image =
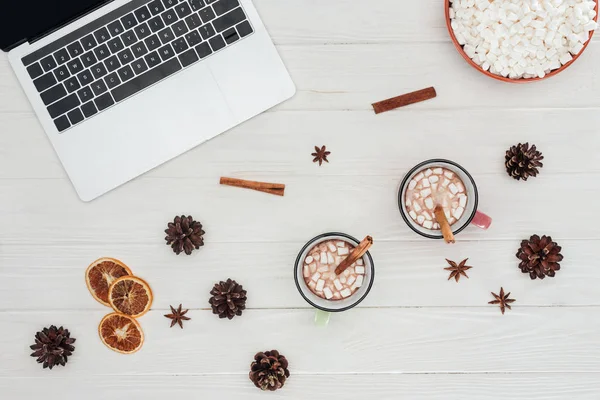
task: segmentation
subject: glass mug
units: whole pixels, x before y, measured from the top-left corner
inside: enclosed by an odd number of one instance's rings
[[[433,239],[439,239],[443,238],[441,230],[431,229],[426,228],[418,224],[408,213],[406,203],[406,191],[411,180],[422,171],[441,167],[446,169],[457,175],[463,182],[467,196],[467,203],[461,217],[450,226],[455,235],[462,231],[470,224],[472,224],[482,229],[488,229],[492,222],[492,218],[477,210],[479,197],[477,187],[472,177],[463,167],[456,163],[448,160],[440,159],[431,159],[423,162],[415,166],[407,173],[400,186],[398,197],[398,202],[401,215],[408,226],[417,233],[425,237]]]
[[[328,324],[331,314],[335,312],[342,312],[351,309],[363,301],[369,293],[374,281],[374,264],[371,256],[368,250],[362,258],[365,267],[365,271],[362,285],[352,294],[346,298],[338,300],[328,300],[313,293],[306,283],[303,275],[304,261],[312,249],[321,243],[332,240],[343,241],[348,243],[355,247],[359,245],[360,241],[349,235],[342,233],[333,232],[319,235],[307,242],[298,255],[294,268],[294,277],[297,288],[300,294],[309,304],[317,309],[315,315],[315,324],[323,326]]]

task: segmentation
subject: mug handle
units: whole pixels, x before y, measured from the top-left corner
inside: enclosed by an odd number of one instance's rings
[[[479,211],[476,211],[475,215],[471,223],[472,224],[482,229],[488,229],[490,226],[492,222],[492,218],[489,216]]]
[[[316,309],[314,320],[316,326],[321,326],[323,327],[328,325],[330,319],[331,313]]]

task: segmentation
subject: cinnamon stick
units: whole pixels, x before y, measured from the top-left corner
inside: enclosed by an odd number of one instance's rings
[[[373,244],[373,238],[370,236],[366,236],[360,244],[351,251],[347,258],[342,261],[335,270],[336,276],[342,273],[359,259],[363,257],[364,255]]]
[[[221,177],[220,180],[220,184],[230,186],[244,188],[258,191],[266,193],[280,196],[284,196],[285,184],[263,182],[246,180],[238,179],[237,178]]]
[[[446,243],[455,243],[455,239],[450,225],[447,219],[442,206],[441,205],[437,205],[434,210],[434,214],[437,221],[440,225],[441,231],[443,236]]]
[[[432,87],[424,89],[399,96],[385,100],[372,104],[375,112],[377,114],[393,110],[394,109],[431,99],[437,97],[436,90]]]

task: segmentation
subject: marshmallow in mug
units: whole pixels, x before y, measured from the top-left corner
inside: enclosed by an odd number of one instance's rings
[[[452,4],[449,10],[452,28],[459,44],[463,46],[464,52],[478,65],[494,74],[513,79],[537,77],[541,78],[571,61],[573,57],[582,51],[586,42],[590,39],[590,32],[599,26],[594,20],[596,16],[596,2],[591,0],[449,0]]]

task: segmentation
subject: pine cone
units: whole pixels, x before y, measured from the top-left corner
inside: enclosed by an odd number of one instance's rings
[[[525,182],[531,176],[535,177],[539,172],[539,168],[543,167],[543,165],[540,161],[544,159],[542,153],[536,150],[536,146],[532,145],[530,148],[528,143],[523,144],[519,143],[518,145],[512,147],[506,151],[505,164],[508,174],[512,177],[517,180],[523,179]]]
[[[35,351],[30,355],[37,358],[37,363],[43,363],[43,368],[48,368],[51,370],[54,366],[59,365],[65,366],[68,360],[68,356],[71,356],[75,348],[72,344],[77,340],[70,337],[70,332],[62,327],[58,328],[53,325],[48,328],[44,328],[41,332],[37,332],[35,336],[35,344],[29,347]]]
[[[192,218],[192,216],[183,216],[176,216],[173,223],[169,223],[168,228],[164,231],[167,235],[165,238],[167,245],[171,245],[174,252],[178,255],[183,251],[188,255],[190,255],[194,249],[198,249],[204,245],[203,236],[205,233],[202,229],[202,224]]]
[[[246,296],[247,292],[234,280],[228,279],[226,282],[222,281],[214,285],[214,286],[210,293],[212,296],[209,301],[212,307],[213,314],[218,314],[221,319],[226,317],[231,320],[235,316],[241,316],[244,309],[247,297]]]
[[[254,360],[251,365],[251,370],[249,374],[250,379],[255,385],[257,387],[264,391],[274,391],[283,387],[286,380],[290,375],[288,368],[288,360],[276,350],[271,350],[273,351],[260,352],[255,355]]]
[[[553,242],[551,236],[542,236],[541,239],[538,235],[534,235],[528,240],[522,240],[521,246],[516,255],[521,261],[519,267],[523,273],[529,273],[531,279],[533,280],[537,278],[544,279],[545,276],[554,277],[556,271],[560,270],[560,266],[559,262],[563,260],[562,254],[560,254],[561,248],[556,242]]]

